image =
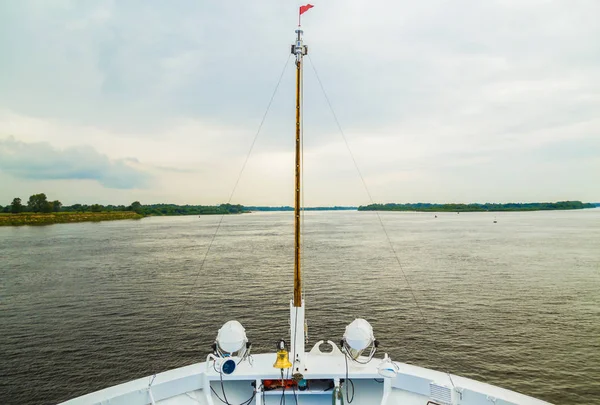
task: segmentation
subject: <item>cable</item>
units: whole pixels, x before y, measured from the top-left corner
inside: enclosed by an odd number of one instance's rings
[[[289,55],[280,74],[278,81],[272,94],[266,109],[250,147],[238,176],[228,199],[227,204],[230,204],[249,159],[259,134],[262,128],[271,106],[291,57]],[[202,261],[199,269],[194,280],[194,282],[188,294],[188,300],[196,284],[199,276],[203,268],[215,238],[219,230],[225,215],[226,214],[222,214],[216,228]],[[183,312],[181,312],[175,323],[177,325],[181,319]],[[183,302],[187,307],[187,299]]]
[[[338,128],[341,134],[359,176],[371,203],[374,204],[374,202],[363,175],[358,166],[343,130],[325,90],[311,57],[308,54],[307,57],[314,72],[321,89]],[[399,267],[407,285],[411,293],[413,299],[423,321],[425,324],[425,318],[411,285],[392,242],[380,216],[378,211],[373,211],[375,212]]]
[[[221,372],[219,373],[220,377],[220,381],[221,389],[223,396],[225,400],[228,405],[230,404],[228,400],[227,399],[224,388],[223,377],[223,373]]]
[[[356,358],[356,359],[351,356],[350,355],[348,351],[347,347],[344,347],[344,352],[346,356],[350,357],[351,360],[356,363],[364,365],[367,364],[373,359],[376,352],[376,348],[377,347],[373,346],[368,357],[367,361],[362,362]]]
[[[217,398],[223,403],[227,405],[233,405],[228,400],[225,393],[224,387],[223,376],[222,372],[219,371],[220,378],[221,390],[223,395],[222,399],[217,392],[216,392],[212,386],[210,386],[212,393],[214,393]],[[239,405],[248,405],[253,401],[257,391],[257,389],[254,389],[252,394],[250,398],[240,403]],[[213,363],[213,368],[215,368],[216,360],[214,365]]]
[[[280,401],[280,405],[285,405],[285,388],[286,388],[283,377],[283,369],[281,369],[282,388],[282,393]]]
[[[288,65],[291,58],[291,53],[287,59],[282,70],[275,88],[270,99],[265,112],[260,123],[251,145],[234,186],[228,201],[231,201],[248,161],[253,149],[259,134],[262,128],[267,116],[273,101],[283,77],[286,69]]]
[[[266,108],[245,159],[226,204],[230,204],[249,159],[272,104],[292,55],[288,55],[277,82]],[[208,255],[210,251],[223,221],[225,214],[224,212],[220,218],[215,230],[210,241],[199,268],[194,278],[194,281],[186,297],[183,301],[182,307],[184,308],[188,306],[188,302],[197,283],[199,276],[203,269]],[[184,312],[180,311],[175,321],[175,326],[177,326],[183,317]],[[151,385],[157,373],[154,374],[150,384]],[[156,369],[156,363],[152,368]]]
[[[347,403],[351,403],[354,399],[355,389],[353,382],[349,377],[348,357],[349,356],[345,355],[345,368],[346,376],[345,385],[346,397]],[[348,393],[349,387],[349,382],[352,386],[352,397],[350,398]]]
[[[315,66],[310,55],[306,55],[314,72],[329,108],[333,116],[338,129],[342,137],[368,197],[371,204],[375,204],[365,180],[355,159],[344,132],[338,119]],[[396,261],[410,292],[416,307],[420,315],[423,325],[429,325],[429,323],[424,316],[421,306],[411,285],[408,277],[390,238],[386,228],[378,211],[374,211],[387,240]],[[457,359],[453,359],[454,363],[465,367],[464,363]]]
[[[295,363],[296,354],[297,356],[296,349],[297,323],[298,307],[295,307],[294,328],[293,332],[294,336],[293,335],[292,362],[292,371]],[[290,370],[289,367],[286,371],[286,379],[289,379],[289,374]],[[282,371],[282,379],[283,377],[283,369]]]
[[[301,209],[300,213],[301,217],[301,235],[305,235],[305,211],[303,207],[305,207],[304,190],[305,190],[304,183],[304,148],[304,109],[303,105],[304,97],[304,86],[303,67],[300,72],[301,76],[301,84],[300,89],[301,95],[300,100],[301,104],[300,108],[301,112],[300,133],[301,145],[301,187]],[[303,299],[305,295],[304,281],[306,277],[302,277],[301,281],[302,295]],[[302,257],[303,259],[305,254],[304,244],[301,238],[301,245],[300,245]],[[304,328],[304,325],[301,326]]]
[[[256,393],[256,391],[254,391],[252,395],[248,400],[244,401],[238,405],[248,405],[254,400]],[[211,390],[219,400],[223,403],[227,405],[234,405],[227,402],[225,402],[211,386]]]
[[[248,344],[243,354],[239,360],[236,364],[237,365],[241,364],[244,360],[248,359],[248,360],[252,365],[251,356],[251,342],[248,347]]]

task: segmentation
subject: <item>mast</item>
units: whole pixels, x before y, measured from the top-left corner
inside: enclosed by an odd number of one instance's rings
[[[295,240],[294,281],[294,293],[293,298],[290,302],[290,336],[293,370],[294,374],[300,374],[305,369],[304,364],[306,332],[304,301],[302,295],[301,262],[301,228],[300,224],[301,204],[301,154],[302,150],[301,146],[302,122],[301,118],[302,94],[302,57],[307,54],[307,47],[303,45],[302,37],[303,33],[300,24],[300,16],[313,6],[308,4],[299,8],[299,20],[296,41],[291,47],[291,51],[296,60],[296,117],[295,140],[295,192],[294,215]]]
[[[295,239],[294,284],[294,290],[293,307],[302,307],[301,261],[301,236],[300,232],[301,190],[301,118],[302,62],[303,56],[307,54],[307,47],[303,45],[302,35],[303,31],[299,28],[295,31],[297,34],[296,44],[292,46],[292,52],[296,57],[296,122],[295,135],[296,139],[295,144],[295,193],[294,216]]]

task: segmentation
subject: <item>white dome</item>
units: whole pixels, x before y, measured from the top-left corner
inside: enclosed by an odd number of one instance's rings
[[[351,348],[358,351],[363,350],[369,346],[374,340],[373,330],[370,324],[366,320],[359,318],[357,318],[345,328],[344,339]]]
[[[237,321],[233,320],[227,322],[219,329],[217,337],[217,344],[222,350],[228,353],[233,353],[243,349],[248,341],[245,332],[245,328]]]

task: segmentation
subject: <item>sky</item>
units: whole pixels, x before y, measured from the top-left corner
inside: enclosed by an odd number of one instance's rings
[[[304,67],[304,196],[306,206],[367,204],[371,202],[532,202],[569,200],[600,201],[600,2],[596,0],[411,1],[312,0],[313,8],[303,15],[302,25],[309,54]],[[152,1],[23,0],[0,2],[0,205],[41,192],[68,205],[76,203],[127,204],[137,200],[143,203],[216,204],[229,201],[246,205],[293,205],[295,71],[290,56],[300,3],[288,0],[219,1],[197,0]],[[240,173],[282,72],[281,80],[244,170]],[[336,116],[331,113],[315,72],[319,76]],[[349,146],[336,125],[336,117]]]

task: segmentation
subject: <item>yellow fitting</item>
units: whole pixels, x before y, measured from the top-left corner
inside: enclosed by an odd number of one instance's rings
[[[273,366],[275,368],[282,369],[286,369],[292,367],[292,363],[289,360],[288,354],[287,350],[283,349],[282,349],[277,352],[277,357],[276,361]]]

